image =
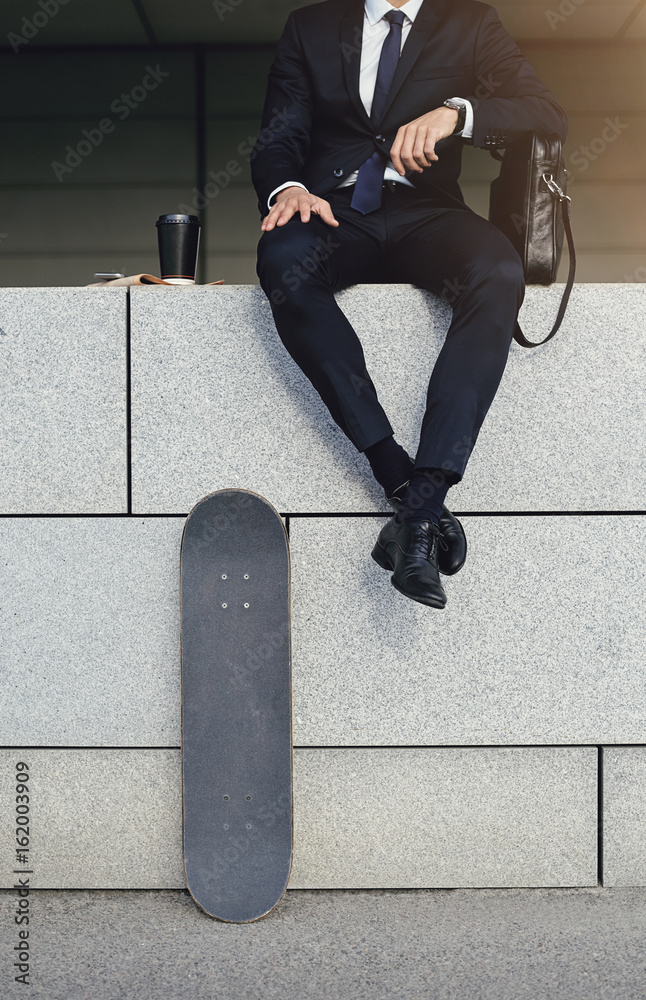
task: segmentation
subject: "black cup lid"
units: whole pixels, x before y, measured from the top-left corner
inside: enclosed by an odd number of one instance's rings
[[[156,224],[157,226],[161,224],[183,223],[186,224],[200,224],[199,218],[195,216],[182,214],[169,214],[160,216]]]

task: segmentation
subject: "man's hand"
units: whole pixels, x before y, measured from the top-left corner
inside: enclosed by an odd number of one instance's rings
[[[339,225],[333,214],[331,207],[328,201],[309,193],[299,187],[290,187],[279,192],[269,213],[264,219],[260,228],[264,231],[270,231],[276,226],[283,226],[299,211],[302,223],[308,223],[312,214],[316,214],[329,225],[335,227]]]
[[[453,134],[458,120],[458,110],[446,107],[441,107],[428,113],[399,129],[391,151],[391,157],[394,167],[400,175],[404,176],[407,170],[421,173],[439,159],[435,151],[435,143]]]

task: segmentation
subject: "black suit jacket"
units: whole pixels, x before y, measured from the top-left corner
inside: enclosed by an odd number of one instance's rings
[[[384,166],[399,127],[442,105],[448,97],[469,98],[474,108],[473,144],[478,147],[505,146],[528,131],[557,132],[564,141],[567,133],[566,115],[502,25],[494,8],[476,0],[424,0],[404,46],[384,113],[379,123],[370,120],[360,99],[359,81],[364,10],[364,0],[330,0],[293,11],[289,16],[270,71],[261,132],[251,155],[252,177],[258,195],[261,215],[267,214],[267,199],[273,190],[287,181],[300,181],[315,195],[324,196],[378,150],[384,152]],[[463,139],[451,136],[437,145],[439,160],[422,173],[410,174],[413,185],[444,201],[463,200],[459,185]]]

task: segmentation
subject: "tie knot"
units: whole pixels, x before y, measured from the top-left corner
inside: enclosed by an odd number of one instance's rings
[[[399,27],[403,27],[404,20],[405,16],[404,12],[400,10],[395,10],[387,13],[385,16],[391,25],[398,25]]]

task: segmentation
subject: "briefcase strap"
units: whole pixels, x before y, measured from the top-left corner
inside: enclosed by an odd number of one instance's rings
[[[514,338],[522,347],[531,348],[541,346],[553,338],[561,327],[569,301],[575,278],[576,270],[576,254],[571,223],[570,206],[571,200],[554,180],[552,174],[543,174],[544,179],[553,197],[559,201],[561,207],[569,254],[569,271],[567,281],[555,323],[550,333],[543,341],[536,343],[530,342],[525,336],[518,322],[514,334]]]

